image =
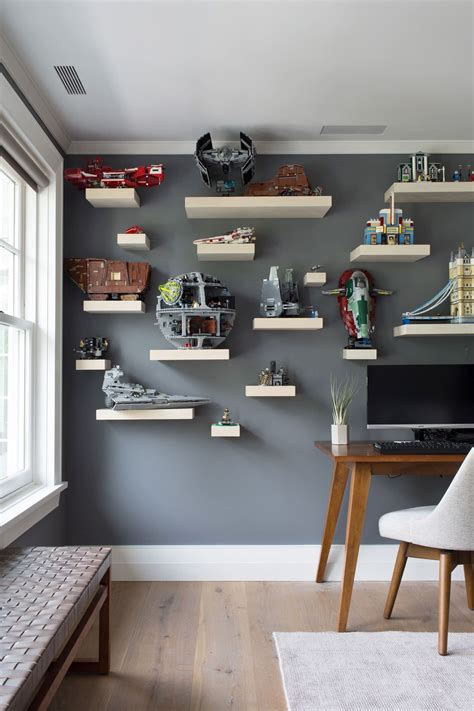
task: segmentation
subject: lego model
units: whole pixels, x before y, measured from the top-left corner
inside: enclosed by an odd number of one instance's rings
[[[216,174],[223,173],[224,180],[218,180],[216,186],[218,193],[226,195],[235,191],[235,181],[228,178],[235,169],[240,169],[242,186],[249,183],[255,172],[255,160],[256,152],[252,138],[240,131],[240,149],[226,145],[220,148],[214,148],[210,133],[204,134],[196,143],[195,159],[203,181],[208,188],[212,188],[212,179]]]
[[[289,384],[289,378],[285,369],[281,367],[277,370],[276,361],[271,361],[270,367],[262,370],[259,375],[259,385],[272,386],[283,386]]]
[[[142,299],[149,286],[151,267],[147,262],[128,262],[116,260],[109,260],[94,258],[67,258],[65,262],[65,267],[69,276],[76,285],[93,300],[106,300],[110,299],[131,300],[137,300]]]
[[[194,240],[192,244],[243,244],[254,243],[256,242],[255,229],[247,227],[238,227],[233,230],[218,236]]]
[[[429,155],[422,152],[418,152],[411,156],[409,162],[401,163],[398,166],[397,178],[398,182],[416,182],[420,181],[445,182],[445,167],[439,163],[429,162]]]
[[[130,227],[126,230],[124,234],[141,234],[145,233],[145,229],[143,227],[136,225]]]
[[[449,279],[446,285],[430,299],[419,307],[411,311],[402,314],[402,323],[406,324],[427,321],[446,321],[450,323],[474,323],[474,250],[470,250],[461,245],[456,253],[451,252],[449,263]],[[449,300],[450,306],[450,315],[429,315],[427,314]]]
[[[238,426],[238,423],[234,422],[231,417],[230,415],[230,411],[227,407],[226,409],[225,407],[223,415],[220,421],[214,424],[218,425],[216,426],[230,427],[235,426],[233,427]]]
[[[194,407],[209,403],[210,399],[191,396],[169,395],[160,392],[154,389],[146,389],[142,384],[121,382],[124,374],[121,366],[117,365],[105,372],[102,388],[105,395],[105,406],[110,409],[117,410],[147,410],[162,409],[170,407],[175,408]]]
[[[372,335],[375,329],[375,312],[376,296],[393,294],[391,290],[375,289],[372,276],[366,270],[350,269],[343,272],[339,280],[339,287],[335,289],[321,292],[327,295],[336,295],[338,299],[341,317],[348,334],[348,348],[373,348]]]
[[[414,223],[412,219],[403,217],[403,210],[391,207],[380,209],[378,218],[372,218],[368,220],[364,232],[364,244],[369,245],[410,245],[414,243]]]
[[[102,337],[83,337],[79,343],[79,348],[74,349],[74,352],[78,354],[81,360],[91,360],[102,359],[107,351],[109,346],[109,339]]]
[[[318,186],[312,190],[302,165],[284,165],[279,168],[275,177],[267,181],[251,183],[245,190],[245,195],[250,196],[317,196],[322,195],[322,188]]]
[[[64,179],[80,189],[91,188],[128,188],[151,187],[162,184],[164,177],[164,164],[153,164],[123,169],[114,169],[108,166],[104,166],[101,157],[89,160],[84,168],[69,168],[64,171]]]
[[[458,168],[453,171],[452,178],[453,182],[461,182],[462,180],[462,168],[461,164]]]
[[[299,297],[298,284],[293,278],[293,269],[289,268],[285,270],[285,280],[281,282],[278,273],[279,266],[271,266],[268,279],[263,279],[262,285],[260,305],[260,314],[265,317],[269,318],[286,317],[295,317],[302,316],[306,309],[300,304]],[[307,307],[311,317],[317,317],[318,313],[313,307]]]
[[[178,349],[196,349],[215,348],[223,342],[232,330],[235,318],[235,300],[228,288],[217,278],[198,272],[190,272],[173,278],[159,287],[160,294],[157,298],[156,316],[158,325],[166,339]]]

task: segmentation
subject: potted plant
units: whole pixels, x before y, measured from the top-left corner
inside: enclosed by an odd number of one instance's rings
[[[338,382],[336,378],[331,375],[330,382],[330,387],[332,404],[333,422],[331,426],[331,443],[337,445],[346,445],[348,442],[348,426],[347,422],[348,416],[348,409],[358,389],[356,381],[352,378],[347,377],[342,381]]]

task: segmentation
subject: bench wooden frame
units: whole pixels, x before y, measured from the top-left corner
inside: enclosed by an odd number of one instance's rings
[[[95,595],[84,614],[63,648],[57,659],[52,662],[44,676],[40,686],[28,708],[28,711],[46,711],[65,676],[68,672],[75,673],[90,673],[108,674],[110,670],[110,591],[111,585],[110,566],[102,579]],[[74,661],[75,656],[95,621],[99,615],[99,627],[98,656],[97,660],[82,660]]]

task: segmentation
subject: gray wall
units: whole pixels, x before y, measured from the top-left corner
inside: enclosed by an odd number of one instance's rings
[[[301,290],[306,303],[314,304],[325,319],[324,331],[300,334],[252,332],[252,317],[257,315],[261,281],[273,264],[294,267],[299,279],[316,262],[325,264],[332,287],[349,263],[349,251],[361,242],[365,221],[383,207],[383,192],[393,182],[398,162],[406,156],[265,156],[259,157],[257,179],[269,178],[281,163],[297,161],[305,165],[310,180],[332,195],[334,207],[323,220],[257,220],[257,257],[254,262],[198,263],[193,238],[221,233],[238,224],[236,220],[187,220],[184,210],[184,195],[206,195],[191,156],[164,157],[167,174],[162,187],[141,191],[141,210],[94,209],[74,187],[65,185],[65,256],[150,260],[153,270],[146,315],[84,315],[80,290],[66,278],[64,290],[64,475],[70,486],[65,495],[68,543],[93,544],[280,544],[320,542],[330,477],[330,463],[314,449],[313,441],[330,437],[329,374],[356,373],[361,383],[360,396],[351,411],[351,438],[367,439],[365,401],[365,364],[342,361],[342,350],[346,340],[335,297],[322,296],[319,290]],[[473,210],[471,205],[406,205],[405,214],[415,219],[415,241],[431,244],[433,257],[414,264],[375,264],[370,267],[378,286],[396,290],[393,296],[378,299],[376,344],[383,364],[473,362],[473,348],[469,339],[393,339],[392,332],[403,310],[419,305],[446,282],[448,254],[461,241],[471,242]],[[238,320],[226,344],[231,350],[231,361],[218,363],[161,364],[149,361],[149,349],[169,346],[154,323],[156,287],[170,276],[198,268],[222,279],[237,297]],[[169,392],[210,396],[214,404],[198,410],[195,421],[178,423],[97,423],[94,410],[103,406],[100,373],[75,373],[73,348],[84,335],[102,335],[110,337],[112,360],[122,366],[130,379]],[[426,504],[438,500],[448,483],[440,478],[402,478],[390,480],[384,477],[373,481],[364,541],[378,543],[377,522],[381,514],[395,508]],[[245,399],[243,386],[256,382],[257,373],[273,359],[288,368],[297,389],[297,398],[277,400]],[[116,233],[138,222],[152,239],[151,253],[122,252],[116,245]],[[209,424],[218,419],[225,405],[244,428],[241,440],[211,440]],[[157,156],[113,156],[105,161],[117,167],[157,161]],[[440,156],[450,172],[459,163],[474,163],[472,156]],[[81,165],[83,156],[69,156],[67,166]]]

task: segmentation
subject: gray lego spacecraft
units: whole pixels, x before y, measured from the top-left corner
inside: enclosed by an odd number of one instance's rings
[[[196,349],[215,348],[223,342],[232,329],[236,315],[234,298],[226,286],[218,278],[198,272],[190,272],[173,278],[159,287],[156,310],[156,323],[167,340],[179,349]]]
[[[255,171],[255,160],[256,152],[252,138],[240,131],[240,149],[226,145],[220,148],[214,148],[210,133],[204,134],[196,143],[195,159],[203,181],[208,187],[212,187],[211,172],[214,176],[221,173],[227,183],[234,183],[227,180],[234,169],[240,169],[241,181],[243,185],[247,185],[253,178]],[[226,189],[220,192],[231,192],[234,185],[229,185]]]
[[[153,389],[146,389],[142,384],[122,382],[123,371],[118,364],[105,372],[102,388],[105,395],[105,406],[110,409],[119,410],[145,410],[193,407],[209,403],[210,399],[192,396],[168,395]]]
[[[285,278],[281,282],[278,273],[279,266],[271,266],[268,279],[263,280],[261,293],[260,312],[262,316],[272,318],[286,316],[301,316],[304,310],[299,301],[298,285],[293,278],[293,270],[289,268],[285,270]]]

